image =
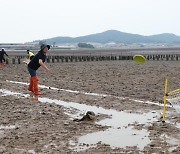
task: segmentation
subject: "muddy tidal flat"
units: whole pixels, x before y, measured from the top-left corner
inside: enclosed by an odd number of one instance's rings
[[[180,61],[148,61],[142,65],[138,64],[133,61],[127,61],[107,61],[87,62],[65,63],[48,63],[47,66],[51,71],[51,75],[47,75],[41,67],[37,72],[39,79],[39,89],[43,94],[37,97],[27,90],[29,79],[29,75],[25,64],[9,64],[0,68],[0,153],[8,153],[21,154],[28,153],[32,154],[57,153],[78,153],[82,154],[89,153],[105,154],[114,153],[172,153],[176,154],[180,153],[180,103],[178,100],[174,101],[167,101],[166,115],[165,124],[161,120],[163,106],[164,86],[165,78],[168,78],[168,92],[177,89],[180,85]],[[81,119],[89,110],[96,114],[91,121],[87,119],[77,121],[73,119]]]

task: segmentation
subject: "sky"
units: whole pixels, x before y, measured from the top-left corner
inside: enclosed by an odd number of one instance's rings
[[[180,36],[180,0],[0,0],[0,43],[21,43],[30,42],[34,40],[38,40],[61,36],[75,37],[98,33],[108,30],[116,30],[129,33],[144,35],[146,36],[164,33],[171,33]]]

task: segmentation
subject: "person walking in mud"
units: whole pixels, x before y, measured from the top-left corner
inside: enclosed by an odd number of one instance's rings
[[[2,48],[2,50],[0,52],[0,66],[5,64],[6,61],[4,56],[5,54],[8,58],[9,57],[7,53],[6,53],[4,48]]]
[[[28,49],[27,52],[27,59],[32,60],[33,56],[34,58],[34,53]]]
[[[30,78],[30,83],[28,89],[28,90],[33,92],[36,95],[41,95],[41,94],[38,90],[38,75],[37,77],[36,72],[41,65],[49,75],[50,71],[46,65],[44,63],[46,60],[46,54],[50,48],[50,45],[44,44],[42,44],[40,48],[40,50],[32,59],[27,66],[27,68],[31,77]]]
[[[23,61],[26,65],[27,64],[31,61],[34,56],[34,53],[28,49],[27,51],[27,55],[25,60]]]

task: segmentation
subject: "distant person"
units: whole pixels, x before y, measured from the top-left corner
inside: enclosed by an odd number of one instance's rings
[[[33,56],[34,58],[34,53],[32,51],[28,50],[27,51],[27,58],[30,60],[32,60]]]
[[[27,51],[27,55],[25,60],[23,61],[26,65],[27,64],[31,61],[34,56],[34,53],[28,49]]]
[[[4,48],[2,48],[2,50],[0,52],[0,65],[4,65],[6,61],[4,56],[5,54],[8,58],[9,57],[7,53],[6,53]]]
[[[31,77],[30,78],[30,83],[28,89],[30,91],[31,91],[36,95],[41,95],[41,94],[38,90],[38,75],[37,77],[36,72],[41,65],[49,75],[50,71],[49,70],[47,67],[44,63],[46,59],[46,54],[50,48],[50,45],[44,44],[42,44],[40,48],[40,50],[32,59],[27,66],[29,73]]]

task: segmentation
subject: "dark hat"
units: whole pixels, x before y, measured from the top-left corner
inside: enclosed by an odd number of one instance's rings
[[[42,44],[40,48],[42,50],[46,47],[47,47],[49,51],[50,48],[50,45],[44,44]]]

